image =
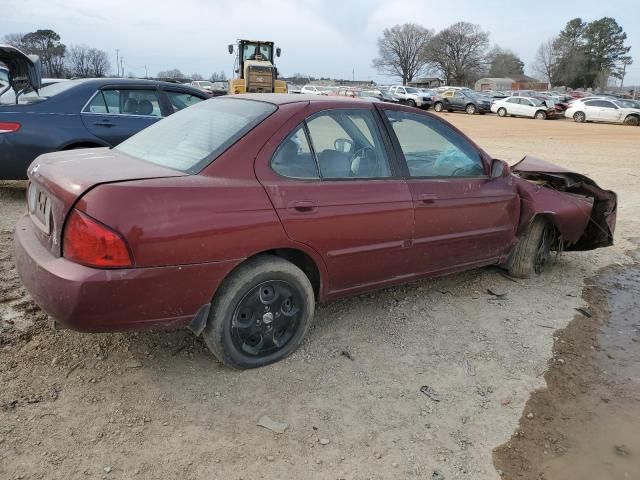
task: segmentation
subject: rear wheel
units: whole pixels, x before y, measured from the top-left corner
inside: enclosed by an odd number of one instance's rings
[[[497,112],[498,116],[503,117],[505,117],[507,115],[507,111],[504,107],[500,107]]]
[[[555,239],[555,232],[552,225],[544,218],[538,217],[533,220],[512,253],[509,265],[509,272],[512,276],[522,278],[528,278],[533,274],[539,274],[543,272],[548,262],[552,245]]]
[[[468,104],[465,109],[466,113],[470,115],[474,115],[477,111],[476,106],[473,104]]]
[[[580,112],[576,112],[573,116],[574,121],[578,123],[584,123],[586,120],[586,116],[584,112],[578,111]]]
[[[547,117],[547,113],[541,110],[540,110],[535,113],[535,119],[541,120],[545,120]]]
[[[408,99],[406,103],[407,105],[412,107],[416,107],[416,102],[412,99]]]
[[[640,118],[636,116],[632,115],[629,115],[629,116],[625,118],[624,123],[625,125],[636,126],[640,125]]]
[[[436,102],[434,105],[434,111],[438,112],[442,112],[444,108],[443,104],[440,102]]]
[[[313,289],[309,280],[302,270],[284,259],[265,255],[248,261],[231,274],[222,285],[213,300],[207,325],[203,333],[203,337],[207,346],[220,361],[229,367],[241,369],[256,368],[279,361],[294,351],[302,341],[311,324],[314,313],[315,303]]]

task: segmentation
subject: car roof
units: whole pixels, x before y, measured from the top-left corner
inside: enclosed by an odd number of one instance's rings
[[[187,88],[193,90],[193,88],[188,84],[186,84],[147,79],[138,79],[115,77],[105,77],[101,78],[94,78],[72,79],[71,82],[75,82],[87,85],[104,85],[115,84],[135,86],[150,86],[177,87],[175,86]]]
[[[281,105],[295,103],[302,103],[313,102],[328,103],[343,102],[348,104],[363,105],[362,101],[357,99],[352,99],[349,97],[335,96],[304,95],[306,94],[284,94],[262,93],[250,93],[246,94],[240,94],[229,97],[232,98],[246,99],[271,103],[277,105]]]

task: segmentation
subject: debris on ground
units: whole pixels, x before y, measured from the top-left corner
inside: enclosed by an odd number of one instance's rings
[[[261,417],[256,425],[267,429],[272,431],[276,433],[283,434],[289,426],[289,423],[284,423],[278,422],[274,420],[268,416],[265,415]]]
[[[422,393],[432,400],[436,402],[440,402],[441,401],[441,397],[440,396],[432,387],[427,385],[423,385],[420,389],[421,394]]]

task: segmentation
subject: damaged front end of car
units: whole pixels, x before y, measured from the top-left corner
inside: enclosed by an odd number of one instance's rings
[[[591,179],[583,175],[533,157],[527,156],[511,168],[511,172],[525,182],[518,182],[518,190],[521,200],[521,229],[531,219],[539,215],[548,216],[558,231],[563,250],[572,251],[585,251],[612,245],[617,213],[617,195],[612,191],[602,189]]]

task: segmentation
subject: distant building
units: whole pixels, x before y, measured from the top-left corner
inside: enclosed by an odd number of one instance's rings
[[[475,82],[474,88],[478,91],[495,90],[499,91],[506,90],[545,90],[548,88],[548,84],[529,76],[522,74],[515,74],[508,77],[497,78],[491,77],[482,78]]]
[[[408,82],[408,86],[420,88],[436,88],[444,84],[441,79],[433,77],[427,77],[425,78],[419,78],[412,81]]]

